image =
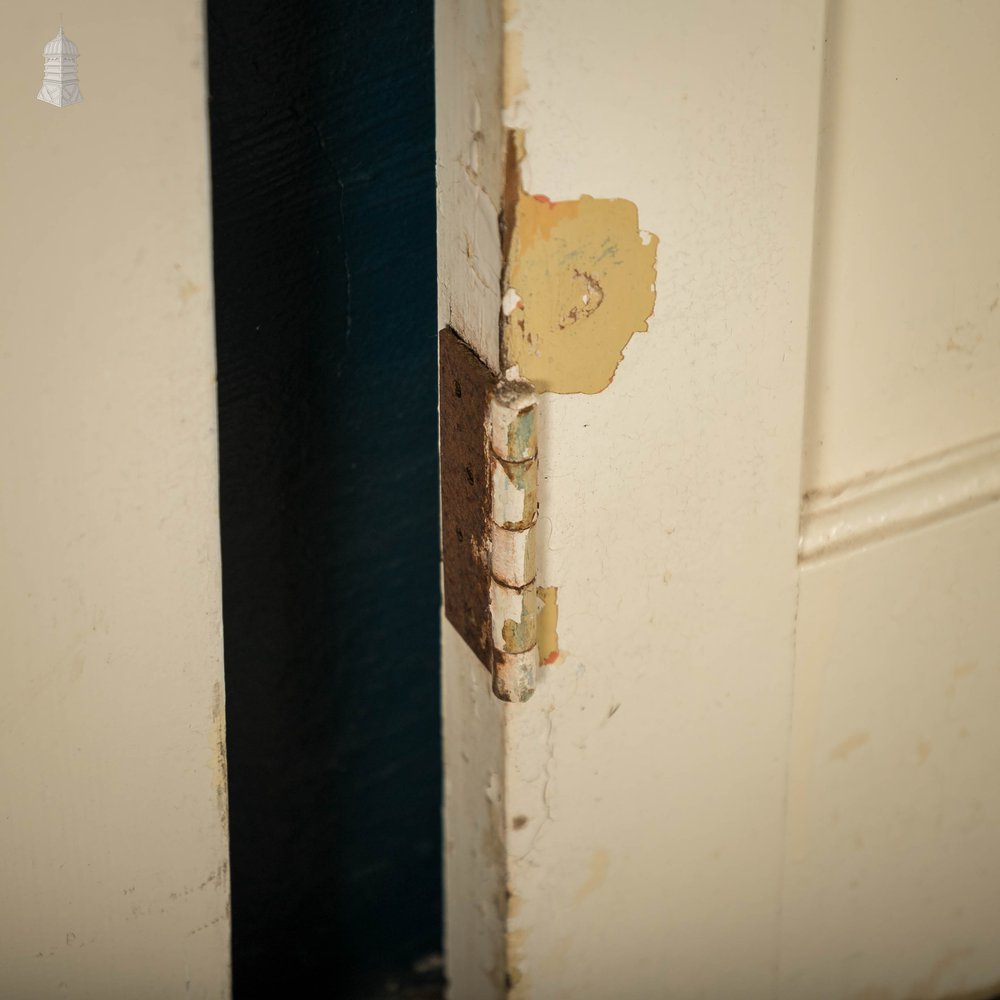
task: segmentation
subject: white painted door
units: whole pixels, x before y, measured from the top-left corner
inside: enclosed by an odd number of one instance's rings
[[[1000,401],[1000,130],[994,104],[1000,89],[1000,4],[927,0],[733,1],[439,0],[437,39],[440,315],[497,372],[513,362],[540,390],[538,584],[546,589],[537,691],[525,705],[496,702],[486,672],[446,621],[443,662],[446,778],[447,948],[452,997],[627,997],[929,998],[1000,993],[1000,731],[991,718],[1000,698]]]

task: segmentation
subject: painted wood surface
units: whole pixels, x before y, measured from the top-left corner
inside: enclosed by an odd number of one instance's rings
[[[439,0],[435,3],[436,147],[438,205],[438,326],[455,328],[486,364],[499,374],[499,343],[495,333],[500,309],[501,249],[497,222],[503,196],[503,137],[498,90],[501,84],[501,9],[497,0]]]
[[[499,375],[499,324],[502,259],[499,219],[503,198],[504,143],[500,115],[502,10],[496,0],[436,0],[435,17],[438,316],[438,327],[451,327]],[[451,997],[499,997],[505,989],[506,841],[503,814],[505,708],[492,694],[490,674],[442,614],[442,730],[444,769],[444,944]]]
[[[784,873],[780,996],[790,998],[992,998],[1000,994],[1000,897],[1000,798],[997,794],[1000,742],[994,718],[1000,692],[1000,631],[995,613],[1000,555],[1000,509],[996,503],[803,566],[800,589],[794,718],[789,751],[788,826]]]
[[[1000,62],[993,56],[1000,32],[1000,6],[990,0],[959,3],[839,0],[829,6],[822,116],[822,144],[816,208],[816,238],[804,479],[806,490],[830,487],[979,439],[1000,429],[996,387],[1000,372],[1000,255],[996,235],[1000,222],[1000,141],[994,105],[1000,85]]]
[[[994,258],[990,232],[997,130],[987,123],[994,64],[981,55],[1000,15],[995,5],[869,4],[843,2],[637,3],[613,12],[594,0],[509,0],[469,38],[438,31],[478,67],[500,46],[501,85],[486,71],[458,96],[439,87],[439,150],[459,149],[467,122],[453,107],[477,88],[501,93],[506,191],[502,208],[501,353],[535,374],[540,392],[538,585],[557,623],[558,645],[526,706],[497,707],[456,636],[445,642],[449,966],[453,997],[900,997],[993,996],[998,977],[995,887],[1000,825],[990,787],[1000,748],[987,719],[997,661],[996,437],[1000,415],[991,397]],[[656,250],[651,314],[627,274],[646,275],[648,247]],[[461,225],[464,208],[441,191],[442,233]],[[442,287],[452,287],[454,259],[440,257]],[[471,342],[487,334],[455,326]]]
[[[445,812],[458,832],[484,826],[489,814],[481,789],[499,785],[493,857],[456,831],[449,871],[464,878],[504,878],[495,903],[450,890],[449,928],[505,927],[501,968],[491,948],[459,954],[452,934],[453,996],[503,995],[539,996],[682,993],[766,995],[773,985],[784,800],[784,761],[792,682],[800,439],[780,429],[802,424],[822,7],[648,5],[611,19],[596,2],[574,7],[538,2],[507,9],[506,73],[522,69],[529,84],[505,110],[507,126],[524,130],[518,184],[528,195],[558,203],[584,198],[605,199],[584,229],[620,224],[614,199],[632,202],[637,246],[658,237],[655,307],[646,331],[630,338],[620,365],[603,368],[604,392],[541,396],[539,584],[557,588],[559,657],[541,672],[537,692],[529,704],[502,711],[474,692],[446,705],[446,765],[479,790]],[[453,733],[476,705],[491,718],[489,747],[477,740],[478,761]],[[482,684],[446,655],[446,685]]]
[[[441,951],[439,585],[435,252],[433,2],[208,0],[219,386],[222,533],[232,834],[234,991],[236,995],[380,997],[418,961]]]
[[[1000,136],[993,111],[1000,76],[992,51],[1000,32],[1000,7],[994,5],[839,1],[828,9],[813,269],[795,691],[789,777],[779,996],[788,998],[993,997],[1000,993],[1000,907],[995,889],[1000,875],[1000,822],[995,777],[1000,766],[1000,730],[989,721],[1000,681],[1000,621],[992,610],[1000,597],[1000,456],[998,452],[1000,348],[997,167],[1000,163]]]
[[[558,587],[560,660],[542,672],[534,700],[507,720],[506,807],[509,888],[517,907],[508,917],[508,970],[516,997],[770,996],[774,991],[784,824],[785,758],[793,676],[800,463],[823,4],[639,4],[610,17],[601,3],[567,4],[540,0],[522,3],[507,24],[508,41],[517,34],[526,87],[506,110],[508,123],[524,132],[521,187],[558,205],[580,198],[625,199],[636,207],[631,239],[657,236],[655,306],[646,332],[633,333],[615,370],[600,358],[603,392],[541,395],[539,582]],[[622,302],[607,297],[600,307],[641,331],[626,284]],[[616,247],[626,242],[615,218],[595,220],[588,230],[605,225]],[[638,254],[619,258],[622,268],[646,266]],[[567,266],[553,253],[551,269]]]
[[[5,5],[0,43],[0,99],[4,120],[0,169],[0,470],[0,996],[14,1000],[222,997],[229,996],[229,895],[210,216],[203,22],[200,2],[97,0],[62,8],[67,32],[78,46],[82,102],[62,109],[35,100],[42,69],[41,48],[58,28],[58,10],[31,4]]]

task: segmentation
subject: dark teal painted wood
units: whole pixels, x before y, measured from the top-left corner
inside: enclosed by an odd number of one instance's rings
[[[441,882],[437,531],[434,114],[431,0],[276,4],[262,0],[208,0],[219,387],[221,494],[233,894],[234,974],[237,1000],[253,996],[346,996],[440,948]]]

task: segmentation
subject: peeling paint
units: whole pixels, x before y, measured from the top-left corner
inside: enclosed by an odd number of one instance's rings
[[[492,466],[491,474],[493,490],[495,519],[502,527],[512,530],[526,530],[534,522],[538,508],[537,489],[538,476],[536,458],[516,463],[507,462],[494,455],[490,457]]]
[[[557,661],[560,655],[557,630],[558,622],[558,587],[537,587],[537,595],[539,602],[539,610],[536,628],[540,662],[543,665],[551,665]]]
[[[492,527],[492,571],[494,580],[509,587],[522,588],[533,582],[536,568],[536,544],[534,531],[530,529],[508,529],[494,523]]]
[[[522,653],[530,651],[536,644],[537,626],[536,594],[534,586],[530,585],[520,590],[508,588],[493,581],[491,588],[491,612],[494,632],[493,639],[496,649],[508,653]]]
[[[536,548],[534,527],[537,519],[537,432],[535,416],[537,399],[530,383],[519,380],[515,369],[509,373],[513,378],[502,380],[491,390],[489,406],[489,430],[492,489],[491,493],[490,612],[493,635],[493,691],[503,701],[525,702],[534,691],[538,652],[536,645],[537,601],[535,589]]]
[[[505,619],[502,626],[503,648],[504,652],[523,652],[532,645],[531,641],[534,622],[528,616],[524,616],[518,620]]]
[[[537,429],[535,416],[536,404],[534,388],[528,381],[518,380],[499,382],[492,394],[490,408],[491,438],[495,454],[504,461],[517,463],[528,461],[537,455]]]
[[[504,316],[509,317],[514,311],[514,310],[523,306],[523,304],[515,288],[508,288],[503,297],[501,304]]]
[[[655,303],[657,236],[639,228],[638,208],[627,199],[604,199],[584,195],[575,200],[552,201],[543,195],[526,193],[520,186],[519,164],[523,156],[523,135],[513,130],[508,133],[507,169],[508,179],[504,219],[506,264],[502,318],[502,356],[504,365],[518,365],[522,377],[531,381],[539,392],[596,394],[609,386],[633,333],[646,331]]]

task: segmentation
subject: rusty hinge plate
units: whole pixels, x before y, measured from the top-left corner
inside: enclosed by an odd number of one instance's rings
[[[447,328],[439,334],[440,387],[439,398],[441,472],[442,547],[445,615],[488,671],[492,671],[492,650],[489,606],[490,594],[489,544],[490,530],[489,450],[485,432],[490,394],[497,377],[454,332]]]

